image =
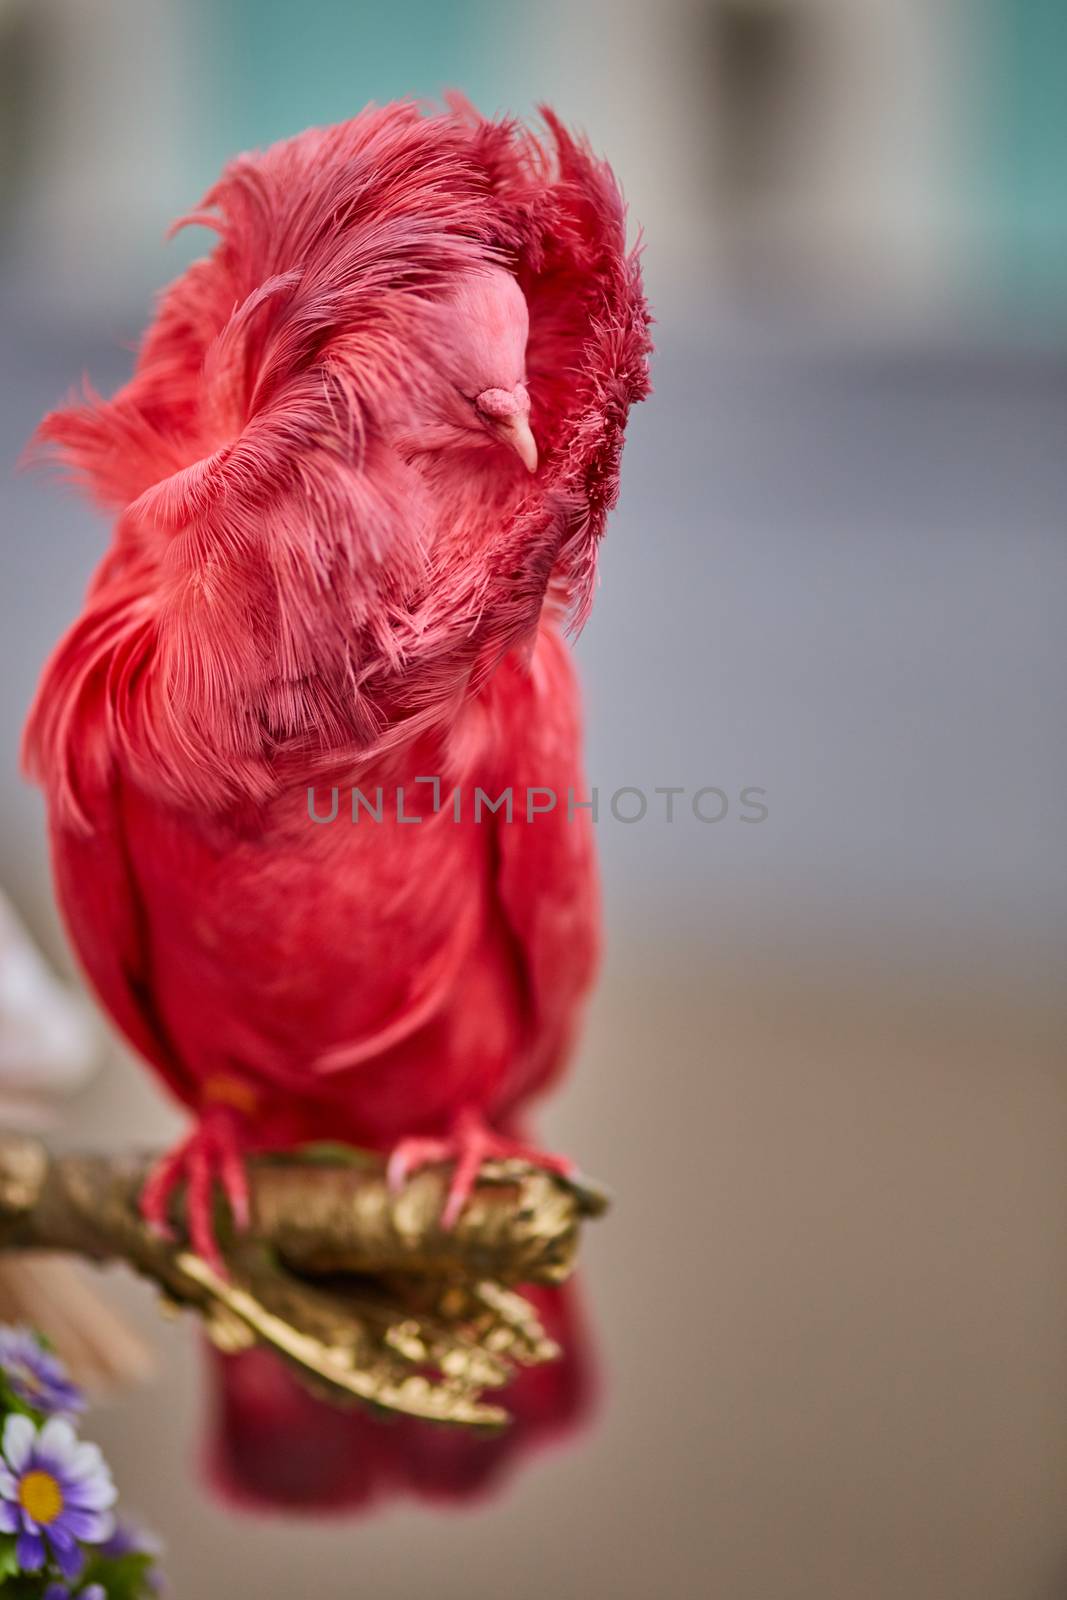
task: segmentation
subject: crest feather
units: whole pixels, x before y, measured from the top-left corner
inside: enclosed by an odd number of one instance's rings
[[[366,760],[446,717],[536,625],[546,600],[581,624],[589,610],[604,520],[616,497],[623,427],[630,404],[647,394],[648,322],[636,253],[627,250],[623,204],[612,174],[546,110],[543,140],[511,120],[487,121],[455,96],[446,112],[427,115],[409,103],[369,108],[347,123],[306,133],[231,163],[196,211],[176,225],[210,226],[218,243],[165,291],[129,382],[111,401],[93,394],[43,420],[36,440],[119,516],[113,542],[79,621],[49,664],[26,732],[27,763],[77,811],[72,732],[88,696],[105,706],[106,748],[97,761],[122,760],[142,783],[189,805],[257,803],[291,772]],[[420,308],[490,262],[513,271],[529,305],[528,383],[543,466],[533,484],[487,495],[484,483],[443,495],[390,447],[390,426],[432,354],[417,337]]]

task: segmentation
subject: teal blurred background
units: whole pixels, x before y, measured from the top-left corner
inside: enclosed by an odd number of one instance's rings
[[[376,1600],[586,1597],[590,1600],[1061,1600],[1067,1590],[1067,1088],[1064,600],[1067,587],[1067,7],[1062,0],[412,0],[0,0],[0,565],[0,878],[57,962],[70,966],[51,902],[40,800],[17,775],[17,739],[43,658],[72,616],[107,533],[90,508],[13,466],[37,420],[87,370],[105,392],[121,383],[155,291],[209,242],[194,230],[163,242],[231,155],[382,100],[460,87],[487,112],[551,103],[611,159],[646,238],[645,269],[657,319],[654,399],[635,413],[594,616],[578,646],[587,692],[590,778],[599,786],[765,788],[767,823],[602,825],[608,962],[576,1073],[546,1111],[547,1136],[617,1190],[616,1214],[589,1242],[587,1276],[610,1375],[609,1403],[588,1440],[524,1476],[501,1502],[452,1520],[405,1508],[351,1528],[238,1522],[211,1504],[194,1479],[200,1381],[193,1329],[160,1324],[146,1293],[118,1279],[114,1291],[162,1351],[160,1381],[92,1418],[123,1485],[169,1542],[178,1596],[371,1595]],[[119,1048],[71,1113],[69,1139],[115,1146],[171,1140],[180,1119]]]
[[[297,7],[270,0],[2,0],[4,255],[45,294],[53,274],[77,269],[84,303],[156,284],[190,245],[161,247],[161,228],[207,186],[227,156],[321,122],[338,121],[372,98],[431,97],[458,85],[484,109],[528,114],[546,98],[582,122],[625,174],[633,206],[652,238],[651,281],[671,295],[759,296],[886,321],[902,316],[1063,324],[1067,236],[1062,176],[1067,155],[1067,98],[1062,90],[1067,14],[1057,0],[671,0],[655,7],[642,0],[462,0],[371,6],[352,0],[323,0]]]

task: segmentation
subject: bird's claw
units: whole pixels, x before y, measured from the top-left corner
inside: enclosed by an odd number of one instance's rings
[[[169,1218],[171,1196],[184,1183],[186,1190],[186,1226],[191,1247],[217,1273],[225,1276],[225,1267],[216,1239],[214,1223],[214,1191],[217,1183],[227,1199],[235,1227],[242,1232],[250,1225],[250,1198],[238,1115],[224,1108],[214,1108],[204,1115],[197,1127],[175,1149],[155,1163],[140,1196],[141,1215],[150,1228],[169,1240],[175,1238]]]
[[[566,1178],[573,1177],[577,1169],[567,1158],[547,1154],[521,1141],[495,1133],[477,1113],[466,1112],[458,1118],[450,1134],[442,1137],[412,1137],[401,1140],[393,1149],[387,1167],[387,1178],[390,1189],[395,1193],[402,1189],[407,1178],[427,1166],[452,1162],[454,1166],[441,1219],[442,1227],[448,1232],[455,1226],[474,1188],[484,1161],[521,1160],[533,1166]]]

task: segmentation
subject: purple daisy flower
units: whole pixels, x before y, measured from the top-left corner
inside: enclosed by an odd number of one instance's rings
[[[44,1593],[43,1600],[73,1600],[73,1592],[66,1585],[59,1583],[53,1583],[48,1586]],[[93,1583],[77,1592],[77,1600],[107,1600],[106,1591],[102,1585]]]
[[[46,1415],[68,1415],[80,1412],[85,1406],[84,1395],[70,1379],[62,1362],[44,1347],[30,1330],[24,1328],[0,1327],[0,1367],[12,1392],[27,1406]]]
[[[64,1577],[72,1581],[82,1571],[83,1559],[80,1543],[98,1544],[111,1536],[115,1522],[110,1510],[116,1499],[116,1490],[98,1447],[78,1440],[68,1420],[51,1417],[39,1430],[30,1418],[20,1413],[7,1416],[0,1445],[0,1531],[17,1534],[16,1558],[22,1572],[40,1571],[51,1553]]]

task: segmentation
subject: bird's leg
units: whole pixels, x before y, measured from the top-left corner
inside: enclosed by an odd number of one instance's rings
[[[140,1200],[141,1213],[148,1225],[167,1237],[173,1237],[168,1214],[173,1193],[184,1183],[186,1190],[186,1225],[191,1246],[219,1275],[226,1273],[215,1235],[214,1218],[215,1187],[217,1183],[227,1199],[236,1229],[244,1231],[250,1222],[249,1186],[243,1158],[245,1150],[244,1119],[233,1105],[211,1103],[205,1108],[195,1129],[173,1150],[156,1163],[143,1187]]]
[[[520,1160],[546,1171],[572,1178],[576,1172],[575,1164],[565,1158],[547,1154],[522,1141],[499,1134],[490,1128],[480,1113],[466,1108],[457,1117],[448,1135],[439,1137],[412,1137],[400,1140],[391,1153],[387,1171],[389,1186],[395,1192],[401,1188],[408,1177],[428,1165],[449,1162],[455,1163],[441,1224],[447,1231],[455,1225],[476,1183],[483,1161]]]

